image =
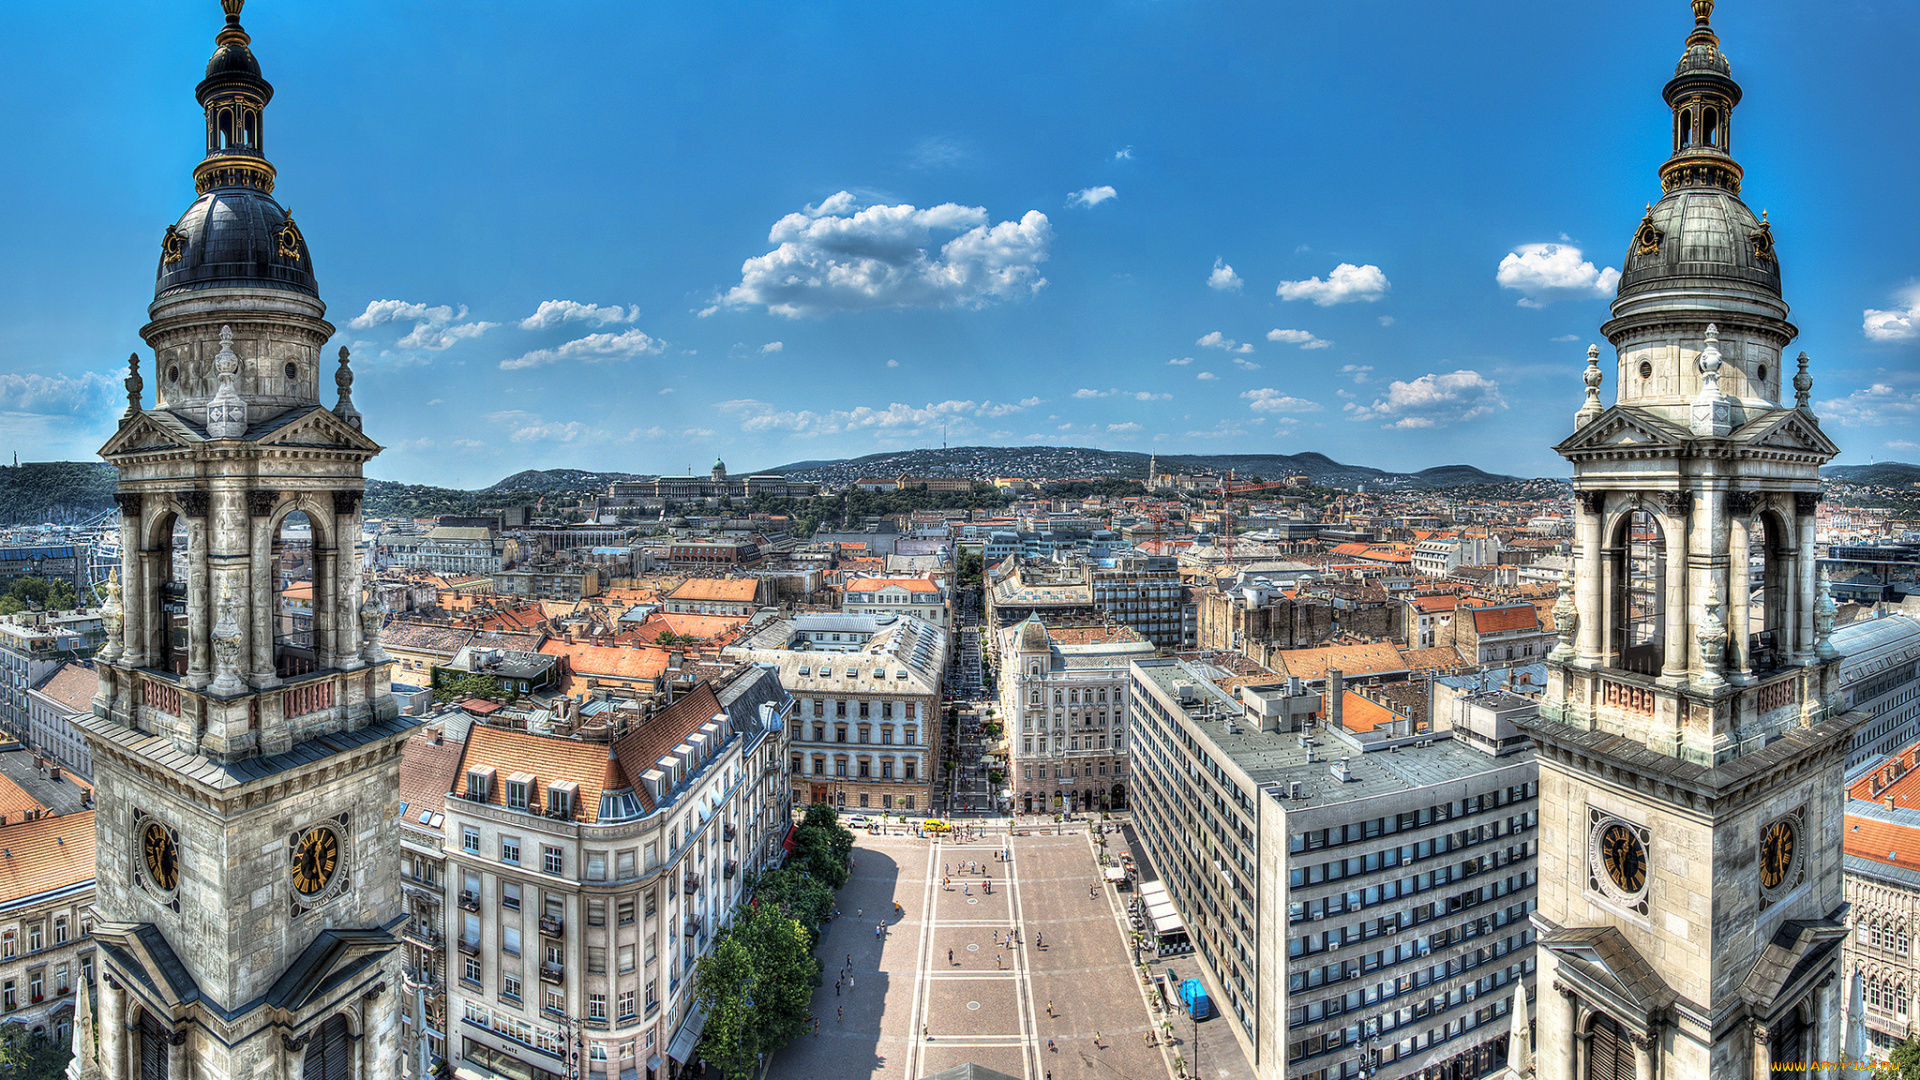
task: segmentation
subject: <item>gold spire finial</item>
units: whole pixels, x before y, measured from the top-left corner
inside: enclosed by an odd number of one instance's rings
[[[245,0],[221,0],[221,6],[225,15],[226,24],[216,36],[216,45],[222,47],[235,44],[243,46],[250,44],[250,38],[240,24],[241,13]]]
[[[1712,12],[1715,5],[1715,0],[1690,0],[1694,11],[1697,26],[1705,27],[1709,25]],[[238,2],[233,5],[237,8]]]

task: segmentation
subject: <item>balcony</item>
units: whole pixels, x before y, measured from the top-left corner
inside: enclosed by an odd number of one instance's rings
[[[475,912],[479,911],[479,896],[476,892],[462,891],[459,898],[458,905],[460,909]]]
[[[738,868],[738,860],[728,860],[725,864],[723,870],[723,877],[729,879],[735,876]]]
[[[696,916],[688,918],[685,925],[685,936],[691,937],[697,935],[700,931],[702,926],[702,922],[701,918]]]
[[[562,936],[563,926],[563,921],[561,917],[550,915],[543,915],[539,921],[540,931],[543,936],[557,938]]]
[[[478,955],[480,951],[480,942],[476,939],[463,938],[458,941],[458,950],[462,953],[470,955]]]
[[[400,933],[403,938],[429,948],[439,948],[443,946],[444,938],[440,930],[429,924],[410,921]]]
[[[698,892],[700,885],[700,878],[698,874],[694,872],[689,872],[685,877],[683,884],[683,891],[688,894],[692,894]]]
[[[539,975],[540,982],[559,985],[564,982],[564,969],[562,965],[553,961],[542,962]]]
[[[733,823],[729,822],[723,826],[723,838],[727,841],[731,841],[735,839],[737,834],[737,828]]]

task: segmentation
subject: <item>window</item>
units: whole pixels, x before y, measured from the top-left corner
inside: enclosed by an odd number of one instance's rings
[[[633,898],[624,898],[617,901],[618,925],[631,925],[635,920],[635,906]],[[650,903],[647,914],[650,916],[654,913]]]
[[[858,764],[858,778],[870,778],[870,762],[863,759]]]
[[[503,907],[515,910],[521,909],[521,885],[517,882],[503,882],[501,892],[501,903]]]
[[[509,809],[524,810],[528,809],[528,791],[529,785],[526,781],[510,779],[506,785],[506,804]]]
[[[881,741],[882,745],[891,745],[893,741],[893,728],[889,726],[881,729]]]
[[[551,816],[566,818],[571,817],[572,791],[555,785],[550,785],[546,791],[548,812]]]
[[[648,1010],[652,1010],[657,1004],[656,990],[657,984],[655,980],[649,980],[645,985],[645,1005]]]
[[[502,837],[501,843],[502,849],[501,862],[513,865],[518,865],[520,861],[520,841],[516,838]]]
[[[903,742],[907,745],[915,745],[917,737],[917,729],[913,726],[909,725],[904,729]]]
[[[606,912],[606,902],[602,899],[588,899],[587,904],[587,923],[591,926],[605,926]]]
[[[589,974],[604,974],[606,970],[606,949],[601,946],[589,946],[586,951],[587,955],[587,970]]]
[[[616,861],[617,876],[623,880],[637,876],[636,861],[636,853],[630,849],[617,852]]]
[[[619,994],[618,1001],[618,1016],[623,1021],[635,1018],[635,991],[624,991]],[[631,1044],[625,1044],[622,1048],[622,1057],[631,1056]]]
[[[491,784],[494,770],[490,768],[469,771],[467,778],[468,782],[468,794],[476,801],[489,801]]]
[[[893,775],[893,761],[889,759],[881,761],[881,779],[892,779]]]
[[[588,1007],[588,1019],[603,1021],[607,1020],[606,997],[603,993],[589,994]]]
[[[0,958],[14,958],[17,954],[17,942],[15,930],[10,929],[0,933]]]
[[[911,702],[905,703],[905,718],[909,720],[917,719],[917,703]],[[910,737],[908,741],[912,741]]]
[[[54,921],[54,945],[66,944],[69,936],[68,925],[68,920],[66,916],[57,916]]]
[[[902,806],[904,810],[913,810],[915,801],[914,797],[910,795],[903,797]],[[909,778],[911,778],[911,766],[909,763]]]
[[[650,888],[644,894],[644,913],[645,917],[651,918],[655,916],[656,912],[656,892]]]
[[[69,973],[69,966],[61,963],[56,969],[55,976],[55,995],[64,995],[70,990]]]
[[[825,769],[825,759],[821,757],[815,757],[813,761],[813,774],[817,776],[824,775]]]
[[[501,991],[502,997],[506,998],[516,1004],[520,1002],[522,989],[520,979],[516,976],[508,974],[503,974]]]
[[[847,742],[847,729],[845,725],[841,725],[836,728],[836,742],[843,743]]]
[[[847,762],[843,759],[836,759],[835,764],[835,776],[843,778],[847,776]]]
[[[514,926],[504,926],[502,930],[502,952],[517,956],[521,954],[521,929]]]
[[[477,828],[463,825],[461,845],[463,851],[474,854],[478,854],[480,849],[480,835]]]
[[[587,879],[593,881],[603,881],[606,877],[606,860],[604,852],[589,852],[587,859]],[[559,873],[557,868],[548,872]]]
[[[561,847],[543,845],[543,869],[547,874],[559,875],[564,872],[564,861]]]
[[[550,1011],[565,1013],[566,1000],[564,990],[549,987],[546,991],[544,1007]]]
[[[481,978],[481,968],[479,958],[471,956],[464,956],[463,977],[468,981],[477,984]]]
[[[858,703],[858,716],[863,719],[869,718],[870,712],[870,703],[863,700]]]
[[[881,717],[884,719],[893,719],[893,703],[890,701],[882,702],[881,711]]]
[[[31,1002],[39,1002],[44,996],[44,971],[37,969],[29,973],[29,993]]]
[[[846,718],[847,714],[847,704],[845,700],[835,700],[835,714],[837,718]],[[843,737],[840,741],[845,741]]]
[[[825,702],[821,699],[814,699],[812,702],[812,715],[815,717],[824,717],[825,713]],[[816,733],[815,738],[817,742],[823,739],[819,733],[824,729],[820,725],[816,725],[815,728]]]
[[[865,744],[870,742],[870,729],[865,725],[861,725],[858,730],[858,743]]]
[[[904,779],[910,781],[916,779],[916,759],[909,758],[904,761]]]
[[[618,946],[617,958],[619,966],[617,970],[621,973],[631,973],[635,967],[635,948],[631,943]]]

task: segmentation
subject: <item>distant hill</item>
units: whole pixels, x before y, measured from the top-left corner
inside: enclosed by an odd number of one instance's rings
[[[478,491],[483,494],[570,492],[604,491],[611,482],[638,479],[639,475],[622,472],[605,472],[574,469],[549,469],[545,470],[524,470]]]
[[[103,462],[74,462],[58,461],[25,463],[12,467],[0,467],[0,524],[76,524],[113,507],[117,470]]]
[[[1050,480],[1071,477],[1145,479],[1149,454],[1080,447],[991,447],[973,446],[884,453],[836,461],[800,461],[766,470],[796,479],[840,487],[860,477],[923,476],[962,476],[984,481],[1000,475]],[[1491,473],[1466,465],[1441,466],[1412,473],[1395,473],[1371,467],[1342,464],[1318,452],[1295,454],[1158,455],[1159,468],[1179,472],[1233,472],[1242,477],[1271,479],[1302,474],[1325,486],[1350,487],[1362,483],[1378,487],[1431,488],[1516,482],[1519,478]]]
[[[1873,486],[1905,487],[1920,483],[1920,466],[1897,462],[1883,462],[1866,465],[1827,466],[1821,470],[1824,477],[1850,483]]]

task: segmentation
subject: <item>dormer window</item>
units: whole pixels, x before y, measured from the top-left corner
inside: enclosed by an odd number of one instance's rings
[[[510,809],[525,811],[529,806],[529,796],[534,787],[535,781],[534,775],[529,773],[514,773],[507,779],[505,791],[505,804]]]
[[[489,801],[495,772],[491,767],[468,770],[467,779],[467,794],[476,801]]]
[[[578,784],[571,781],[549,783],[546,790],[547,813],[551,816],[559,818],[571,818],[576,795]]]

